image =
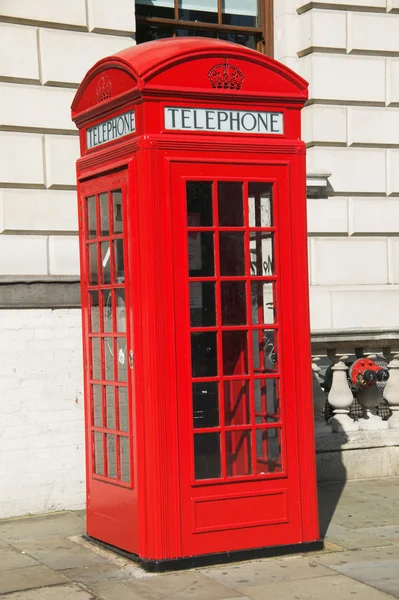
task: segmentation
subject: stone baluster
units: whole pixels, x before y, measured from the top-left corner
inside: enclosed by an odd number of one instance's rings
[[[332,368],[332,383],[328,398],[329,403],[334,408],[334,413],[330,420],[333,432],[346,432],[357,431],[360,425],[349,416],[350,407],[353,401],[353,396],[347,380],[347,374],[348,368],[344,362],[349,356],[337,356],[335,351],[327,351],[329,359],[335,364]]]
[[[383,392],[383,397],[387,402],[392,413],[387,422],[390,429],[399,429],[399,353],[392,352],[391,348],[384,348],[383,353],[390,361],[387,367],[390,375]]]
[[[382,420],[382,419],[377,413],[377,408],[381,401],[381,395],[380,388],[375,384],[371,385],[371,386],[359,389],[357,393],[357,400],[363,409],[363,417],[359,419],[359,430],[379,430],[388,428],[387,422]],[[373,361],[377,358],[376,354],[367,353],[365,357]]]
[[[320,384],[320,378],[318,374],[320,369],[317,363],[320,361],[321,356],[312,356],[312,378],[313,392],[314,416],[315,434],[331,433],[331,426],[326,421],[322,413],[325,408],[326,402],[325,396]]]

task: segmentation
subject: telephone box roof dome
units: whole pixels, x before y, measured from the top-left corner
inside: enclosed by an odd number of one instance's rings
[[[126,82],[125,86],[118,85],[118,94],[134,88],[143,93],[147,90],[157,89],[171,92],[175,91],[184,94],[184,90],[219,93],[224,94],[239,91],[240,95],[283,98],[287,100],[304,102],[307,98],[307,82],[286,66],[256,51],[231,42],[203,37],[177,37],[152,41],[132,46],[113,55],[100,60],[88,71],[79,88],[72,105],[73,116],[89,107],[86,101],[81,103],[82,96],[86,94],[91,82],[114,69],[129,75],[130,83]],[[104,88],[103,100],[107,98],[107,89]],[[114,88],[112,95],[116,92]]]

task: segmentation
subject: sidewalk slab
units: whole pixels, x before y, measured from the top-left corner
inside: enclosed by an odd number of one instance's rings
[[[63,583],[67,583],[67,581],[63,576],[43,565],[39,564],[40,565],[22,568],[18,568],[2,572],[0,575],[0,594],[4,594],[15,591],[26,590],[33,588],[39,588]]]
[[[6,596],[7,600],[95,600],[92,595],[92,594],[76,586],[70,585],[62,586],[44,587],[40,589],[14,593]]]

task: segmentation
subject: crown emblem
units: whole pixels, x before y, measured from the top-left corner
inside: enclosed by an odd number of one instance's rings
[[[111,94],[112,86],[110,78],[107,76],[102,76],[97,84],[96,91],[98,102],[102,102],[110,98]]]
[[[220,89],[240,90],[244,79],[244,76],[242,72],[238,67],[229,64],[227,59],[224,59],[224,63],[215,65],[207,74],[213,88]]]

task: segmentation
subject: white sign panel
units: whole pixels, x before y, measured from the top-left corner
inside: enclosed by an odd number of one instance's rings
[[[102,122],[88,129],[86,133],[87,137],[87,148],[90,149],[114,140],[118,139],[135,132],[136,131],[135,116],[134,110],[132,110]]]
[[[251,133],[258,134],[284,134],[283,117],[283,113],[279,112],[242,111],[198,108],[172,107],[164,107],[165,129],[170,130],[184,130]]]

